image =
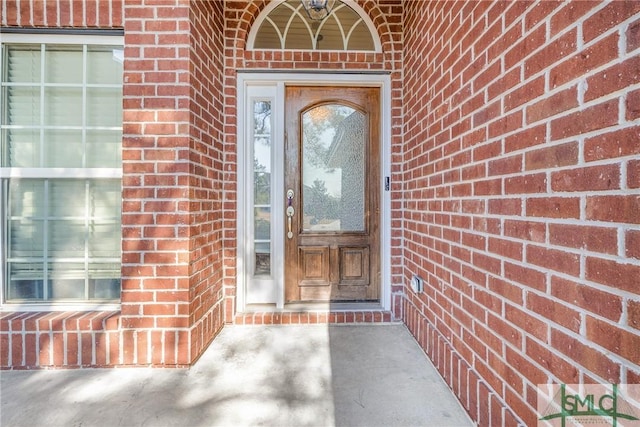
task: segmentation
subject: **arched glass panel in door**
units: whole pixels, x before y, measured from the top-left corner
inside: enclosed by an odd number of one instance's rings
[[[342,232],[362,232],[366,231],[365,210],[365,152],[366,118],[364,114],[350,107],[337,104],[328,104],[314,107],[302,114],[302,191],[303,211],[301,228],[303,233]]]

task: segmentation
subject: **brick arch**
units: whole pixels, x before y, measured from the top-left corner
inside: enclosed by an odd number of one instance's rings
[[[393,53],[395,49],[392,30],[390,24],[387,19],[387,15],[381,10],[376,1],[372,0],[356,0],[356,2],[360,7],[369,17],[373,22],[381,42],[383,53]]]
[[[232,39],[232,45],[234,52],[234,57],[238,51],[242,51],[246,50],[246,45],[249,32],[254,23],[257,18],[270,1],[266,0],[256,0],[258,1],[248,2],[238,19],[239,24],[236,28],[235,36]]]
[[[252,26],[260,14],[270,2],[267,0],[258,0],[247,3],[235,22],[239,23],[235,27],[235,35],[230,41],[233,52],[233,57],[237,60],[241,53],[246,51],[247,42],[248,36]],[[378,4],[378,0],[354,0],[355,6],[360,8],[372,21],[380,39],[382,48],[382,53],[394,53],[396,46],[393,34],[392,27],[388,21],[387,16]],[[237,61],[234,61],[234,65],[237,65]]]

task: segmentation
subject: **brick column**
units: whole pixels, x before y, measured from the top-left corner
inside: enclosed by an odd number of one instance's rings
[[[125,1],[125,41],[123,143],[123,212],[122,308],[121,326],[123,330],[123,364],[189,364],[194,357],[190,351],[190,227],[189,197],[190,193],[190,149],[189,19],[189,2],[176,6],[176,2]]]

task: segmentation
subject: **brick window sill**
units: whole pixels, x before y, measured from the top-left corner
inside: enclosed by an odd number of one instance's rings
[[[121,364],[119,322],[120,324],[120,311],[91,311],[87,312],[70,311],[66,312],[0,312],[0,369],[23,369],[57,367],[66,367],[111,366]]]

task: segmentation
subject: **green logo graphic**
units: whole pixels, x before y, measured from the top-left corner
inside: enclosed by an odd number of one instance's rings
[[[631,406],[620,393],[616,384],[612,384],[612,391],[608,390],[601,385],[584,385],[585,393],[570,393],[566,384],[562,384],[544,411],[542,411],[540,421],[546,421],[560,419],[562,427],[565,427],[568,419],[574,424],[605,424],[618,427],[618,420],[638,421],[640,419],[636,417]]]

